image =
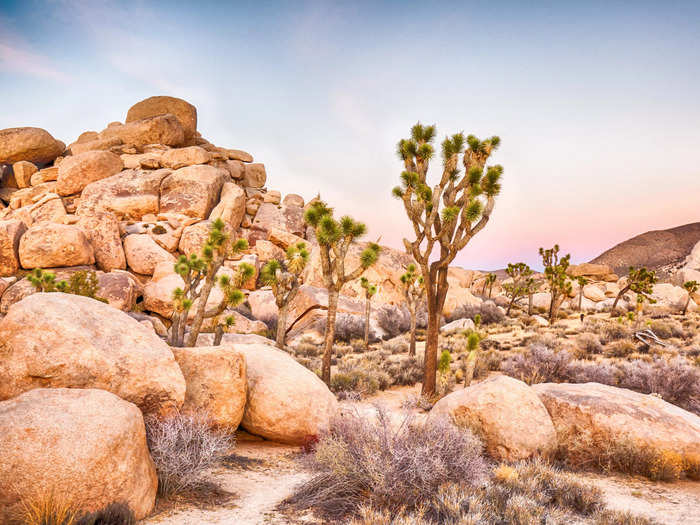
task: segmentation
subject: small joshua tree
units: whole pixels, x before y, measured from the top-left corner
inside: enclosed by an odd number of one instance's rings
[[[477,331],[472,331],[467,336],[466,346],[468,352],[465,363],[464,378],[464,388],[469,387],[473,378],[480,347],[481,336]]]
[[[221,321],[228,329],[233,323],[233,318],[218,319],[226,308],[238,306],[246,297],[239,288],[254,275],[255,270],[250,264],[244,263],[239,264],[233,277],[226,275],[216,276],[226,259],[246,249],[248,245],[245,239],[233,240],[229,233],[225,231],[225,223],[219,219],[212,223],[208,238],[199,256],[192,254],[188,257],[182,254],[175,265],[175,272],[183,278],[184,288],[176,288],[173,294],[174,309],[168,342],[172,346],[195,346],[205,318],[217,318],[216,339],[221,340],[223,329],[218,326]],[[216,308],[210,311],[205,310],[212,289],[218,284],[223,291],[224,299]],[[196,307],[189,334],[185,343],[185,331],[190,310],[196,303]]]
[[[582,303],[584,288],[589,282],[590,281],[586,278],[582,276],[578,276],[576,279],[577,283],[579,287],[578,302],[578,311],[580,312],[582,309]]]
[[[685,304],[682,311],[682,315],[685,316],[691,299],[691,295],[697,292],[700,287],[699,283],[693,279],[692,281],[688,281],[683,284],[683,288],[688,292],[688,296]]]
[[[371,242],[361,253],[359,266],[347,273],[345,269],[345,261],[348,251],[353,243],[366,232],[366,226],[348,216],[344,216],[337,220],[333,217],[333,209],[327,206],[325,202],[317,200],[305,211],[304,218],[305,222],[315,229],[316,238],[319,245],[322,271],[325,285],[328,291],[328,310],[322,366],[322,380],[330,386],[331,357],[335,334],[335,325],[339,294],[345,284],[360,277],[364,271],[376,262],[380,251],[379,245]]]
[[[365,290],[365,312],[364,335],[364,346],[367,351],[369,347],[369,332],[370,324],[371,302],[371,298],[376,294],[377,290],[376,285],[371,284],[365,276],[360,278],[361,287]]]
[[[638,309],[642,306],[645,299],[651,303],[657,302],[651,296],[653,290],[653,286],[657,281],[655,271],[650,271],[643,267],[636,269],[630,266],[629,270],[627,284],[621,289],[616,297],[612,306],[610,317],[615,317],[616,308],[619,301],[629,290],[637,294],[637,299]]]
[[[497,279],[496,274],[492,273],[488,273],[485,278],[482,292],[482,296],[491,299],[493,286]],[[486,293],[487,288],[488,290],[488,297]]]
[[[520,262],[518,263],[509,263],[505,273],[514,281],[511,283],[503,283],[503,288],[506,296],[510,299],[506,313],[509,316],[513,306],[518,299],[527,295],[534,283],[532,276],[534,272],[526,263]]]
[[[271,260],[261,269],[260,278],[262,283],[271,287],[278,310],[278,315],[276,335],[276,345],[280,348],[284,348],[287,323],[288,307],[296,296],[301,284],[301,274],[307,263],[310,256],[305,243],[301,242],[294,245],[290,245],[287,250],[285,261]]]
[[[550,287],[551,301],[550,299],[549,320],[551,324],[554,320],[558,309],[563,301],[572,292],[572,284],[566,273],[570,264],[570,253],[559,258],[559,247],[556,243],[553,248],[549,249],[540,248],[539,253],[542,259],[545,277]]]
[[[422,390],[423,396],[434,396],[436,389],[437,355],[440,320],[449,285],[447,278],[449,265],[472,238],[487,225],[501,187],[500,181],[504,169],[499,165],[486,167],[487,160],[500,144],[500,139],[496,136],[481,141],[476,136],[458,133],[446,138],[442,143],[442,172],[437,183],[432,187],[428,184],[427,177],[430,162],[434,155],[433,142],[436,132],[435,126],[424,126],[418,123],[412,127],[410,137],[399,141],[397,151],[405,169],[401,174],[401,185],[393,189],[394,196],[401,199],[415,235],[415,240],[403,239],[406,250],[417,263],[423,275],[427,301],[428,321]],[[460,160],[464,167],[462,172],[459,166]]]
[[[424,278],[418,274],[415,264],[408,264],[406,272],[400,278],[402,284],[403,290],[410,316],[410,333],[409,356],[415,356],[416,348],[416,316],[418,307],[425,295]]]

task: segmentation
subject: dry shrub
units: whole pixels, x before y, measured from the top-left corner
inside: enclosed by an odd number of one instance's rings
[[[615,472],[646,477],[654,481],[675,481],[684,477],[695,478],[700,467],[700,458],[693,456],[685,456],[671,450],[664,450],[640,443],[627,436],[616,436],[614,440],[607,436],[597,435],[578,429],[570,434],[561,436],[557,457],[569,467],[578,470],[589,470],[607,472]]]
[[[481,315],[481,324],[488,325],[486,324],[500,323],[504,321],[506,317],[503,311],[492,301],[485,301],[478,305],[463,305],[456,308],[446,319],[449,322],[459,319],[463,319],[468,318],[474,320],[476,315]]]
[[[606,344],[613,341],[629,338],[632,336],[632,331],[626,324],[618,322],[617,320],[611,320],[592,318],[587,318],[584,322],[584,326],[587,331],[597,333],[602,344]]]
[[[596,515],[594,523],[596,525],[655,525],[654,521],[646,517],[632,514],[631,512],[627,511],[604,510]]]
[[[332,375],[330,388],[335,393],[342,394],[341,397],[345,397],[349,394],[354,398],[362,398],[373,394],[378,390],[384,390],[392,385],[392,378],[383,370],[379,366],[367,359],[351,363],[342,363],[339,367],[338,371]]]
[[[384,365],[384,369],[391,378],[393,385],[412,385],[422,380],[423,374],[423,355],[418,356],[410,356],[402,357],[397,360],[386,361]]]
[[[395,338],[386,341],[382,343],[382,349],[386,350],[392,354],[406,353],[409,349],[409,342],[403,337],[393,337]]]
[[[382,305],[375,309],[374,315],[380,328],[384,330],[389,338],[395,337],[408,331],[410,327],[410,315],[406,307],[398,307],[390,305]]]
[[[676,338],[685,338],[686,334],[681,323],[679,321],[671,319],[663,320],[659,319],[655,319],[650,322],[649,328],[659,337],[663,339]]]
[[[637,352],[637,347],[632,341],[626,340],[618,340],[607,344],[604,348],[604,354],[608,357],[614,357],[623,358]]]
[[[364,338],[364,319],[362,316],[343,313],[338,313],[336,318],[335,329],[335,339],[338,341],[343,341],[347,342],[353,339]]]
[[[568,351],[553,349],[541,343],[535,343],[530,345],[526,351],[511,357],[502,362],[501,369],[505,374],[531,384],[545,382],[561,382],[569,379],[569,367],[574,357]]]
[[[164,418],[152,416],[146,418],[146,429],[148,445],[157,470],[159,495],[168,496],[197,489],[205,485],[204,474],[210,468],[218,464],[220,460],[234,445],[233,436],[212,429],[206,416],[199,414],[175,414]]]
[[[576,339],[576,348],[580,354],[576,356],[582,358],[587,356],[601,354],[603,350],[603,346],[598,336],[593,333],[586,332],[580,334]]]
[[[127,504],[119,502],[112,503],[103,509],[92,512],[80,512],[67,500],[51,492],[36,499],[26,502],[17,522],[23,525],[134,525],[136,521],[135,516]]]
[[[75,525],[136,525],[136,520],[134,514],[126,504],[117,502],[109,505],[103,509],[90,513],[84,514],[77,520]]]
[[[462,483],[468,486],[475,486],[484,480],[488,471],[486,462],[482,455],[482,443],[468,431],[458,429],[445,420],[429,425],[416,425],[408,415],[400,422],[391,422],[388,413],[377,407],[376,417],[368,418],[352,413],[337,418],[332,422],[331,431],[322,436],[312,457],[308,457],[309,465],[317,473],[312,479],[299,487],[283,504],[300,509],[312,509],[328,520],[346,522],[349,516],[358,516],[363,505],[398,513],[403,510],[424,512],[428,519],[439,520],[440,509],[433,502],[442,485],[449,483]]]

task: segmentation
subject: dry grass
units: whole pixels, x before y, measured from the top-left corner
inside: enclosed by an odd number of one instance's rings
[[[115,502],[100,510],[92,512],[80,512],[77,507],[66,499],[51,492],[26,502],[15,523],[23,525],[134,525],[136,520],[132,511],[125,503]]]

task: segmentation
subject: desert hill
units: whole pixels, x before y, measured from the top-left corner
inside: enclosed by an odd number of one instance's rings
[[[609,265],[617,273],[621,275],[625,274],[629,266],[644,266],[657,271],[663,276],[667,276],[675,269],[681,266],[686,257],[700,240],[700,222],[696,222],[664,230],[656,230],[643,233],[616,245],[589,262]]]

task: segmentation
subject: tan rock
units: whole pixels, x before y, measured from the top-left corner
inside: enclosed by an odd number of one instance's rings
[[[302,444],[327,428],[330,420],[337,411],[337,400],[318,376],[295,361],[290,355],[271,346],[260,344],[235,344],[231,346],[245,357],[247,368],[248,390],[248,399],[241,425],[250,433],[275,441],[292,444]]]
[[[257,211],[253,223],[253,227],[257,229],[269,231],[273,228],[278,228],[299,236],[303,236],[305,228],[303,220],[303,212],[301,208],[288,206],[281,206],[270,203],[261,203]]]
[[[44,129],[32,127],[19,127],[0,130],[0,164],[13,164],[22,161],[26,161],[39,165],[51,162],[63,152],[66,145],[55,139]]]
[[[464,306],[478,306],[483,302],[480,298],[473,295],[469,288],[462,288],[450,287],[448,290],[443,309],[443,314],[447,317],[453,316],[458,309]]]
[[[281,195],[279,191],[275,190],[271,190],[269,191],[263,195],[263,202],[271,203],[276,205],[280,204],[281,199]]]
[[[146,413],[165,413],[180,407],[184,399],[185,382],[169,348],[152,330],[147,329],[123,312],[104,303],[85,297],[60,293],[35,293],[10,307],[8,313],[0,322],[0,339],[4,358],[0,363],[0,399],[7,399],[27,390],[40,387],[101,388],[134,403]]]
[[[234,349],[226,346],[214,346],[216,347],[172,348],[174,355],[184,375],[187,385],[185,401],[181,409],[184,413],[207,413],[214,426],[232,431],[236,429],[241,421],[246,403],[247,388],[246,365],[243,355]]]
[[[82,230],[78,226],[47,223],[30,227],[21,238],[19,248],[19,256],[22,267],[26,269],[41,268],[51,268],[67,266],[89,265],[95,262],[93,249]]]
[[[288,194],[283,198],[282,204],[286,206],[294,206],[298,207],[303,208],[305,203],[303,198],[299,195],[295,194]]]
[[[56,193],[56,182],[48,182],[13,192],[10,201],[10,207],[15,209],[30,205],[35,203],[48,193]]]
[[[183,167],[173,172],[163,180],[160,189],[160,211],[165,212],[172,212],[181,213],[192,217],[207,218],[219,199],[222,187],[228,175],[225,171],[205,165]]]
[[[254,163],[250,164],[246,164],[242,182],[245,187],[261,188],[265,185],[266,179],[266,172],[264,164],[260,163]]]
[[[207,240],[211,229],[211,221],[203,221],[188,226],[184,228],[179,244],[179,251],[183,254],[188,255],[195,254],[199,255]]]
[[[100,510],[112,503],[124,503],[133,511],[136,518],[141,519],[150,514],[154,506],[157,488],[157,475],[147,447],[143,417],[137,406],[103,390],[91,389],[38,388],[7,401],[0,402],[0,449],[4,450],[0,458],[0,486],[5,487],[0,493],[0,521],[7,524],[14,513],[21,512],[24,504],[39,503],[50,495],[88,512]]]
[[[243,162],[248,163],[253,162],[253,156],[246,152],[241,150],[220,148],[218,149],[222,151],[227,155],[229,159]]]
[[[214,207],[209,216],[210,220],[220,219],[233,228],[238,228],[245,214],[245,193],[241,187],[234,183],[228,182],[223,184],[219,203]]]
[[[276,227],[272,227],[269,231],[269,240],[280,247],[285,250],[290,246],[299,244],[301,242],[306,243],[310,247],[311,245],[302,237],[298,236]]]
[[[90,151],[68,157],[59,165],[56,190],[59,195],[65,196],[81,192],[89,183],[110,177],[120,172],[124,166],[120,157],[108,151]]]
[[[269,261],[274,259],[282,261],[285,257],[285,252],[280,248],[271,242],[265,240],[261,240],[256,242],[254,250],[259,259],[261,264],[265,264]]]
[[[93,212],[112,212],[120,219],[140,220],[147,213],[159,213],[160,184],[162,180],[171,173],[169,169],[152,171],[126,170],[110,177],[87,185],[83,191],[77,213],[81,215]]]
[[[120,310],[128,312],[134,308],[138,297],[141,291],[141,286],[131,274],[125,271],[117,270],[106,273],[98,272],[98,297],[102,298],[107,300],[109,305]]]
[[[162,156],[162,162],[164,166],[176,170],[188,166],[208,163],[211,159],[211,154],[204,149],[198,146],[190,146],[183,148],[171,149],[164,152]]]
[[[137,121],[150,117],[161,115],[171,114],[175,116],[181,125],[184,133],[184,142],[190,144],[195,137],[197,124],[197,111],[195,107],[182,99],[166,96],[154,96],[141,101],[132,106],[128,111],[126,118],[126,123]],[[151,141],[154,143],[160,143],[157,141]]]
[[[80,215],[77,224],[85,234],[94,251],[96,264],[102,270],[106,272],[116,269],[126,269],[126,259],[119,232],[119,224],[114,214],[106,212],[97,212],[95,213],[87,213]]]
[[[516,461],[539,455],[547,455],[557,447],[557,438],[554,426],[545,406],[534,391],[522,381],[503,375],[490,378],[467,388],[458,390],[446,396],[436,403],[429,413],[426,425],[439,418],[448,417],[455,425],[475,431],[484,441],[487,453],[497,460]]]
[[[234,160],[226,160],[224,167],[229,173],[232,179],[237,180],[242,179],[245,172],[245,166],[242,161]]]
[[[65,208],[62,201],[58,195],[54,194],[46,194],[41,200],[29,207],[29,210],[33,225],[46,222],[55,223],[64,223],[67,215]]]
[[[127,235],[123,243],[127,266],[137,273],[151,276],[157,264],[164,261],[175,263],[175,257],[156,243],[148,234],[136,234],[134,235]]]
[[[19,251],[20,239],[27,229],[24,223],[18,220],[2,220],[0,223],[0,276],[11,276],[17,273],[20,268]]]
[[[161,144],[173,147],[179,147],[185,144],[185,136],[183,128],[178,119],[173,114],[165,114],[132,121],[122,125],[116,125],[107,128],[100,133],[100,139],[107,139],[116,138],[120,140],[125,144],[133,145],[138,149],[150,144]]]
[[[112,136],[105,138],[98,138],[90,141],[72,143],[68,148],[73,155],[77,155],[87,151],[104,150],[110,150],[118,147],[123,144],[122,140],[116,136]]]
[[[37,186],[44,183],[49,182],[57,181],[59,168],[56,166],[51,166],[53,167],[44,168],[35,173],[31,176],[30,183],[31,186]]]
[[[125,154],[119,155],[122,161],[125,169],[157,169],[163,167],[163,153],[158,151],[152,151],[154,152],[131,154]]]
[[[583,291],[583,295],[588,299],[595,302],[603,301],[606,297],[605,289],[603,287],[596,284],[589,284],[584,286]]]
[[[618,442],[624,438],[663,451],[671,451],[681,454],[700,455],[700,417],[664,401],[658,397],[596,383],[574,384],[564,384],[542,383],[532,387],[547,408],[556,429],[561,444],[565,445],[574,436],[584,434],[592,435],[602,447],[609,442]]]
[[[20,161],[13,164],[12,168],[18,188],[26,188],[32,185],[31,182],[31,177],[39,170],[33,163],[26,161]]]
[[[602,277],[613,273],[613,269],[609,266],[605,264],[584,263],[577,265],[570,265],[568,269],[567,274],[573,277],[583,276],[590,277]]]
[[[651,308],[660,307],[669,308],[675,310],[679,310],[683,308],[688,297],[688,293],[684,288],[668,283],[658,283],[653,286],[653,290],[652,297],[657,301]],[[692,299],[688,307],[688,311],[696,311],[698,308]]]

